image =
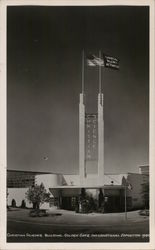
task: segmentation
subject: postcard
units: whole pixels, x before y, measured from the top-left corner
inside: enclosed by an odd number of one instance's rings
[[[154,1],[45,1],[1,0],[0,4],[1,10],[1,61],[0,66],[1,88],[0,92],[1,98],[1,201],[0,209],[1,225],[0,249],[80,249],[137,249],[155,249],[154,234],[155,230],[154,211],[154,165],[155,115],[154,52]]]

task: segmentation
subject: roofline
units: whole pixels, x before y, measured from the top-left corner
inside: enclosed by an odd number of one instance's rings
[[[137,172],[126,172],[124,173],[105,173],[105,175],[121,175],[134,174],[141,174]]]
[[[108,189],[124,189],[124,185],[109,185],[105,184],[107,185],[97,185],[91,186],[87,185],[89,186],[81,185],[76,185],[78,186],[71,185],[73,186],[69,185],[59,186],[50,187],[49,190],[66,189],[79,189],[83,188],[90,189],[97,189],[101,188]]]
[[[27,170],[21,170],[11,169],[7,169],[7,171],[12,172],[27,172],[39,174],[51,174],[66,175],[80,175],[78,174],[72,174],[66,173],[68,174],[64,173],[52,172],[43,172],[39,171]]]
[[[32,173],[37,175],[37,174],[41,175],[39,174],[53,174],[62,175],[81,176],[78,174],[68,174],[64,173],[52,172],[43,172],[39,171],[25,170],[17,170],[7,169],[7,172],[21,172]],[[108,176],[109,175],[125,175],[132,174],[143,175],[140,173],[131,172],[128,172],[124,173],[105,173],[104,175]],[[94,174],[89,174],[92,175],[96,175]]]
[[[13,169],[15,170],[9,169],[6,170],[9,172],[28,172],[26,173],[30,172],[28,173],[43,174],[53,174],[64,175],[68,175],[81,176],[78,174],[72,174],[66,173],[68,174],[64,173],[52,172],[43,172],[39,171],[25,170],[19,170]],[[115,175],[130,174],[128,173],[117,173],[119,174],[115,173],[105,173],[105,175]],[[89,174],[92,175],[98,175],[96,174]],[[133,173],[136,174],[140,174],[138,173]]]
[[[23,172],[37,174],[58,174],[60,173],[46,172],[35,171],[27,170],[13,170],[7,169],[7,172]]]
[[[142,167],[149,167],[149,163],[148,165],[140,165],[139,168]]]

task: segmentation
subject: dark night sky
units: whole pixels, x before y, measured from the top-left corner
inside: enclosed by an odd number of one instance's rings
[[[149,122],[149,51],[148,42],[149,30],[148,24],[149,12],[148,7],[93,7],[52,7],[9,6],[7,12],[8,27],[7,32],[7,108],[8,112],[7,121],[7,139],[8,143],[7,150],[8,169],[48,171],[68,173],[78,173],[78,116],[79,94],[81,90],[81,53],[83,48],[88,52],[92,52],[97,55],[99,48],[104,52],[120,59],[120,71],[102,68],[102,88],[104,92],[105,144],[105,172],[109,173],[132,172],[138,172],[138,165],[148,164]],[[98,78],[98,69],[85,66],[85,81],[87,112],[96,112],[97,104]],[[43,160],[44,156],[48,156],[48,160]]]

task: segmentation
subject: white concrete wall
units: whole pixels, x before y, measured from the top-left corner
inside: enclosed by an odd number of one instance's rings
[[[70,185],[77,186],[75,185],[79,186],[79,185],[84,186],[93,186],[91,187],[97,186],[99,185],[99,181],[98,174],[87,174],[87,175],[83,180],[83,184],[81,185],[80,178],[82,176],[78,175],[63,175],[64,179],[67,184],[67,185],[72,186]]]
[[[63,175],[63,180],[62,178],[63,183],[62,181],[61,185],[67,185],[71,186],[72,185],[77,186],[75,185],[79,186],[80,184],[80,175]]]
[[[41,175],[36,175],[35,180],[35,184],[39,185],[42,183],[43,183],[45,187],[47,192],[49,192],[49,188],[52,187],[62,185],[63,176],[58,174],[59,175],[53,174],[43,174]],[[28,188],[8,188],[8,194],[9,192],[8,199],[8,205],[11,206],[12,200],[13,199],[15,199],[17,208],[19,206],[20,208],[23,199],[24,199],[26,203],[26,207],[30,207],[30,209],[33,205],[29,203],[30,202],[26,199],[25,194],[27,192]],[[41,205],[41,208],[46,208],[46,209],[50,208],[49,205],[49,203],[45,203]],[[51,196],[52,198],[52,193]]]
[[[40,185],[42,182],[48,192],[50,187],[54,187],[57,186],[62,185],[62,180],[63,176],[59,174],[43,174],[39,175],[36,175],[35,179],[35,183],[38,185]]]
[[[94,175],[96,174],[92,175],[94,174],[88,174],[84,180],[83,186],[91,186],[89,187],[93,186],[91,187],[98,186],[99,185],[99,181],[98,174]]]
[[[103,185],[113,185],[111,184],[116,185],[122,185],[122,181],[123,177],[126,178],[127,178],[128,174],[105,174],[103,179],[104,179],[103,183],[105,184]]]
[[[26,204],[26,207],[32,207],[32,203],[31,205],[27,199],[26,200],[25,193],[27,192],[28,188],[8,188],[8,204],[10,207],[12,203],[12,199],[15,199],[16,203],[16,206],[19,207],[21,206],[22,200],[25,200]]]

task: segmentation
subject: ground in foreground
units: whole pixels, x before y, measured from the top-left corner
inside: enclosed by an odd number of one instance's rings
[[[128,212],[127,215],[127,221],[125,218],[125,214],[123,213],[97,214],[98,213],[84,214],[78,214],[72,211],[60,210],[53,210],[49,211],[49,216],[45,217],[29,217],[29,209],[16,209],[8,211],[7,219],[7,241],[10,242],[149,242],[149,217],[139,215],[138,211]]]

